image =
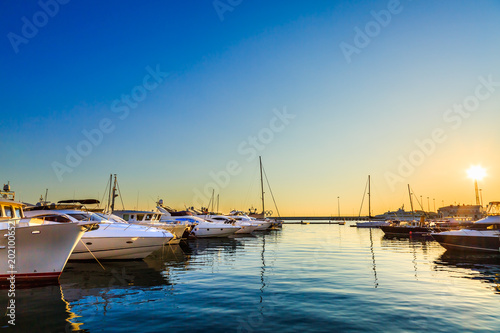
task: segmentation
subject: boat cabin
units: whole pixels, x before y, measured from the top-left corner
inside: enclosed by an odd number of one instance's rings
[[[113,214],[119,217],[128,222],[133,223],[143,223],[160,222],[161,216],[162,214],[157,212],[149,211],[120,210],[118,211],[114,210]]]
[[[0,198],[0,221],[2,221],[12,219],[20,219],[24,218],[23,208],[24,204],[7,199]]]

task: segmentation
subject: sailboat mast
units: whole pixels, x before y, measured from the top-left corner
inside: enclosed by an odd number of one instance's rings
[[[112,188],[112,174],[110,174],[109,187],[108,196],[107,209],[109,210],[111,206],[111,202]]]
[[[262,211],[263,217],[265,217],[265,213],[264,198],[264,193],[263,180],[262,163],[261,156],[259,156],[260,166],[261,184],[261,189],[262,207]]]
[[[368,216],[370,220],[371,218],[371,185],[370,174],[368,177],[368,202],[369,210],[369,214]]]
[[[110,214],[111,213],[114,211],[115,201],[115,197],[117,196],[116,192],[117,188],[117,182],[116,173],[114,176],[114,181],[112,193],[111,210]]]
[[[413,218],[414,220],[414,212],[413,208],[412,197],[409,183],[408,186],[409,196],[410,200],[410,204]]]

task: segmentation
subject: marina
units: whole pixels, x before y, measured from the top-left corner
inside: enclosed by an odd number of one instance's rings
[[[172,333],[391,332],[500,332],[500,165],[498,124],[500,120],[500,33],[500,1],[324,0],[295,1],[229,0],[196,1],[137,1],[0,0],[1,31],[3,35],[0,111],[0,306],[0,332],[86,333],[109,332]]]
[[[166,328],[174,332],[293,332],[302,331],[315,332],[338,331],[409,332],[433,331],[446,332],[469,331],[496,331],[500,325],[496,310],[500,293],[500,258],[498,254],[455,254],[448,252],[435,241],[409,238],[386,238],[380,229],[360,229],[337,225],[311,224],[305,226],[284,224],[283,229],[264,232],[248,237],[197,239],[166,247],[141,261],[105,261],[103,270],[96,261],[69,262],[57,283],[18,289],[17,329],[44,332],[97,332],[104,327],[115,332],[158,332]],[[4,305],[7,297],[3,292],[0,300]]]

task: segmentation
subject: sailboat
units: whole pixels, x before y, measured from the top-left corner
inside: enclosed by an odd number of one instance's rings
[[[368,221],[358,222],[356,222],[356,227],[361,228],[378,228],[382,226],[386,226],[390,225],[390,223],[384,220],[374,220],[371,214],[371,179],[369,174],[368,176],[368,208],[369,212],[368,217]]]
[[[256,210],[249,209],[249,213],[248,216],[259,220],[259,222],[271,222],[270,227],[273,228],[282,227],[282,221],[275,219],[271,220],[265,216],[272,216],[272,211],[266,211],[265,208],[264,190],[263,179],[264,178],[262,160],[261,156],[259,156],[260,168],[260,175],[261,191],[262,209],[262,213],[257,213]],[[274,202],[274,197],[270,188],[269,183],[266,175],[266,180],[271,193]],[[280,216],[279,212],[276,206],[276,208],[279,219]]]

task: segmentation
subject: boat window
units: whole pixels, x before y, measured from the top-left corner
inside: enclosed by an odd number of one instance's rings
[[[39,218],[43,219],[47,221],[57,222],[64,223],[73,222],[69,218],[62,215],[44,215],[36,217]]]
[[[500,229],[500,225],[496,224],[493,224],[489,226],[488,225],[487,229],[492,230],[496,230]]]
[[[150,221],[152,218],[152,214],[146,214],[146,221]]]
[[[137,221],[142,221],[144,217],[144,214],[137,214]]]
[[[20,207],[16,207],[15,210],[15,214],[17,218],[21,218],[23,217],[23,213],[21,208]]]
[[[129,221],[130,216],[128,215],[130,214],[123,214],[123,218],[125,221]]]
[[[10,217],[10,218],[14,217],[14,213],[12,207],[10,206],[4,206],[4,210],[5,214],[6,217]]]
[[[484,224],[475,224],[471,226],[467,229],[474,230],[483,230],[490,229],[488,228],[492,225]]]
[[[91,217],[89,215],[81,214],[71,213],[73,214],[67,214],[72,217],[73,217],[78,220],[81,221],[87,220]]]

